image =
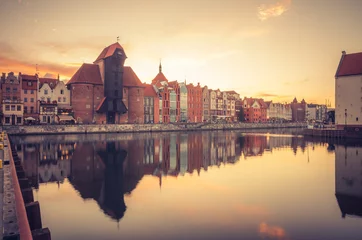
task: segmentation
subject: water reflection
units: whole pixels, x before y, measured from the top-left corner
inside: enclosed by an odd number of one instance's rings
[[[362,149],[360,144],[352,143],[345,143],[342,145],[337,145],[333,146],[335,153],[335,188],[337,201],[340,208],[342,217],[344,218],[349,215],[350,216],[355,216],[362,217]]]
[[[97,213],[114,224],[122,219],[121,227],[126,225],[122,236],[133,236],[131,225],[138,221],[148,226],[159,239],[173,239],[174,233],[189,232],[197,238],[199,228],[203,228],[204,235],[197,239],[226,239],[222,234],[227,234],[229,239],[240,239],[241,231],[248,236],[244,239],[312,239],[339,239],[334,231],[327,232],[330,223],[340,227],[340,234],[348,232],[337,220],[349,222],[339,216],[339,209],[343,217],[362,217],[362,148],[354,143],[316,142],[297,135],[289,136],[273,134],[248,134],[237,132],[209,132],[193,133],[116,134],[39,136],[14,137],[19,156],[23,159],[24,169],[34,188],[46,192],[45,186],[50,183],[57,183],[57,193],[67,184],[78,193],[77,198],[96,204]],[[94,231],[82,230],[87,232],[80,236],[86,239],[97,239]],[[308,231],[302,226],[314,218],[314,229]],[[323,209],[333,203],[334,212]],[[323,175],[330,165],[332,174]],[[315,234],[320,230],[324,235],[317,238]],[[181,226],[173,228],[176,223],[171,223],[170,218]],[[139,238],[150,239],[149,236],[137,235]],[[63,238],[68,228],[61,229]],[[117,239],[117,232],[108,239]],[[99,216],[93,213],[92,217],[99,220]],[[169,228],[174,230],[162,231],[160,225],[164,229]],[[329,160],[335,156],[335,164]],[[185,235],[181,235],[179,239],[186,239]],[[107,224],[103,223],[102,227],[106,229]],[[189,196],[183,195],[188,190]],[[173,212],[170,217],[166,212]],[[86,214],[84,208],[81,214]],[[329,190],[324,193],[321,189]],[[143,202],[142,197],[148,199]],[[214,213],[217,218],[212,219]],[[199,198],[193,199],[196,194]]]

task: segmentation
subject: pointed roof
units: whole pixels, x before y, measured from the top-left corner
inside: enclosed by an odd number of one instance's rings
[[[140,80],[131,67],[127,66],[124,67],[123,78],[123,85],[127,87],[144,87],[144,86]]]
[[[362,75],[362,52],[358,53],[347,54],[343,51],[340,61],[336,74],[336,77],[346,76],[355,75]]]
[[[163,81],[168,82],[167,78],[166,78],[162,72],[159,72],[156,76],[152,81],[153,84],[156,84]]]
[[[145,89],[144,92],[144,96],[147,97],[158,97],[158,96],[154,88],[151,84],[144,84]]]
[[[39,78],[39,88],[43,88],[42,87],[45,83],[48,84],[51,89],[54,89],[58,83],[59,81],[59,79],[49,78]]]
[[[100,60],[104,59],[113,55],[116,49],[122,49],[124,51],[123,47],[117,42],[113,44],[103,49],[103,50],[96,60],[95,59],[94,63]]]
[[[95,64],[90,64],[84,63],[66,84],[67,85],[78,83],[82,83],[98,85],[103,85],[103,84],[99,68],[99,66]]]
[[[37,75],[35,74],[33,75],[21,74],[20,73],[21,79],[25,80],[23,79],[28,80],[38,80]]]

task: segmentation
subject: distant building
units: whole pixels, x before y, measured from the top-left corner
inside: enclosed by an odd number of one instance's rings
[[[148,84],[144,84],[145,87],[144,92],[144,123],[158,123],[159,121],[159,99],[158,95],[152,85]]]
[[[327,107],[326,105],[312,104],[307,104],[307,120],[311,121],[315,120],[316,121],[325,121],[327,118]]]
[[[210,89],[209,92],[210,105],[209,103],[210,111],[210,118],[211,120],[215,120],[217,117],[217,94],[215,90]]]
[[[231,120],[236,121],[238,117],[237,118],[236,111],[236,101],[240,99],[240,95],[234,91],[233,90],[231,91],[225,91],[225,92],[227,96],[227,105],[226,103],[227,110],[226,115],[232,118],[231,119]]]
[[[265,102],[267,106],[267,120],[270,122],[274,122],[291,121],[292,119],[292,111],[290,105],[291,104],[275,103],[271,102],[273,101],[269,101]]]
[[[29,75],[21,74],[19,77],[21,84],[22,88],[21,89],[21,98],[24,104],[23,112],[24,114],[24,121],[32,122],[33,121],[37,121],[39,117],[38,95],[38,83],[39,79],[37,74],[33,75]]]
[[[304,122],[306,119],[307,108],[307,104],[304,99],[299,103],[296,98],[294,98],[292,103],[289,105],[291,105],[292,115],[292,121],[295,122]]]
[[[168,86],[168,81],[167,79],[162,72],[162,66],[160,62],[159,68],[159,72],[156,76],[152,81],[151,83],[159,96],[159,114],[160,122],[165,123],[169,123],[170,121],[170,90]]]
[[[195,87],[192,83],[186,85],[188,91],[187,95],[188,99],[188,121],[191,122],[202,122],[202,113],[203,105],[201,99],[202,101],[202,89],[199,82]]]
[[[202,119],[204,121],[209,121],[210,119],[210,97],[209,90],[207,86],[204,86],[202,89],[202,105],[203,107],[202,116],[203,114]]]
[[[362,98],[362,87],[361,83],[362,71],[362,52],[360,53],[347,54],[343,51],[336,73],[335,78],[335,123],[338,129],[342,129],[345,128],[357,131],[362,125],[362,104],[361,106]]]
[[[4,72],[1,77],[1,93],[2,99],[1,103],[2,117],[2,125],[23,125],[23,102],[21,99],[21,85],[18,77],[15,76],[13,72],[9,72],[7,76]],[[21,75],[21,73],[18,74]]]
[[[179,83],[180,91],[180,121],[183,122],[187,122],[188,118],[188,102],[187,104],[188,98],[188,93],[186,85],[186,82],[181,82]]]
[[[249,98],[245,97],[243,100],[243,104],[244,118],[246,122],[257,123],[262,123],[267,121],[267,105],[264,101],[263,99],[253,98]]]
[[[170,91],[170,121],[173,122],[180,122],[181,119],[180,114],[180,91],[180,86],[178,82],[176,81],[172,81],[168,83],[169,88],[171,88]]]

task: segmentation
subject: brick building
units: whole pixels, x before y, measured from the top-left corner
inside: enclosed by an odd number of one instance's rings
[[[143,104],[143,97],[144,88],[141,82],[130,67],[124,67],[124,63],[127,57],[121,45],[117,42],[105,48],[101,53],[93,64],[83,64],[73,76],[67,84],[68,87],[71,91],[71,105],[73,109],[75,118],[80,122],[87,123],[108,123],[110,124],[132,122],[131,123],[143,122],[144,115]]]
[[[140,80],[131,67],[125,65],[123,76],[123,101],[125,105],[128,110],[125,114],[122,115],[120,123],[144,123],[144,86]]]
[[[256,123],[260,123],[268,121],[267,120],[267,106],[263,99],[251,98],[244,97],[242,105],[243,103],[244,118],[246,122]]]
[[[168,83],[169,88],[171,88],[170,91],[170,121],[173,122],[180,122],[181,120],[180,111],[181,113],[180,106],[180,86],[178,82],[176,81],[172,81]]]
[[[304,99],[299,103],[295,97],[293,101],[291,104],[290,104],[292,112],[292,121],[295,122],[303,122],[306,120],[307,106],[307,105]]]
[[[23,110],[24,116],[24,121],[32,122],[33,121],[38,120],[39,116],[38,99],[38,82],[39,80],[38,75],[28,75],[22,74],[19,76],[22,88],[21,89],[21,98],[23,102],[24,106]]]
[[[4,72],[1,77],[1,91],[2,99],[1,103],[2,115],[2,125],[23,125],[23,102],[21,99],[21,85],[18,77],[15,76],[13,72],[9,72],[7,76]],[[21,73],[18,74],[21,75]]]
[[[167,123],[171,122],[170,121],[170,90],[168,86],[168,81],[167,79],[162,72],[162,66],[160,62],[159,68],[159,72],[154,79],[153,79],[151,84],[152,84],[157,91],[157,95],[158,94],[160,98],[159,103],[159,114],[160,122]]]
[[[195,87],[191,82],[191,84],[187,84],[186,86],[188,90],[187,96],[188,98],[188,121],[193,122],[202,122],[203,101],[202,100],[202,89],[199,82]]]

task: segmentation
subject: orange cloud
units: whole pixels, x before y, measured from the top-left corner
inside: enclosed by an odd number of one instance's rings
[[[273,238],[281,240],[285,240],[287,239],[286,235],[286,231],[281,227],[277,226],[271,226],[264,222],[261,222],[259,226],[259,234],[264,237]]]
[[[268,18],[280,16],[281,15],[288,10],[291,4],[291,0],[283,0],[274,4],[263,4],[258,7],[258,15],[259,19],[263,21],[268,19]]]
[[[14,72],[16,75],[19,71],[20,72],[28,74],[35,74],[36,70],[36,64],[34,63],[30,63],[19,60],[9,58],[2,56],[0,56],[0,72]],[[38,68],[40,75],[41,76],[47,73],[58,74],[59,74],[63,77],[70,78],[76,72],[79,67],[80,66],[74,66],[64,65],[49,63],[39,63]]]

